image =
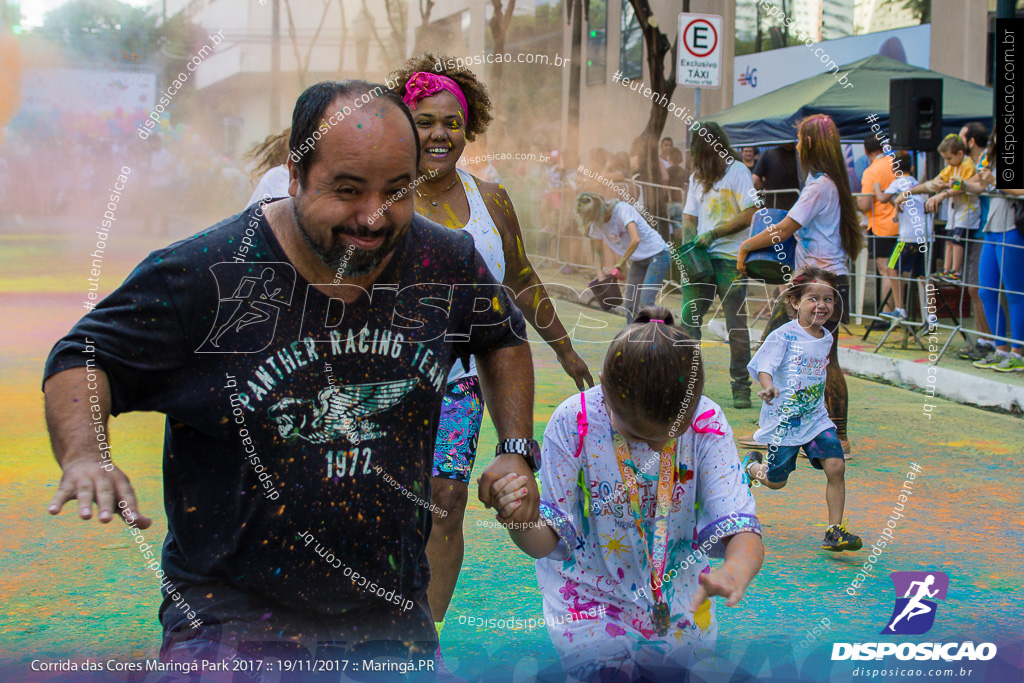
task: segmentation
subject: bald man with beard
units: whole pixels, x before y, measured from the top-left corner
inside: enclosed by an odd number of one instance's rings
[[[161,581],[162,661],[181,664],[242,658],[322,659],[383,654],[431,660],[438,642],[426,600],[429,571],[425,550],[431,524],[429,476],[448,368],[474,355],[499,440],[532,438],[533,368],[522,316],[490,275],[471,238],[414,215],[413,193],[420,150],[410,114],[401,99],[376,84],[348,81],[315,84],[298,97],[292,120],[289,197],[251,206],[244,212],[148,256],[125,281],[54,346],[46,365],[44,383],[47,422],[62,478],[48,511],[54,514],[73,501],[82,519],[123,517],[139,547],[139,561]],[[106,437],[108,416],[141,410],[166,414],[163,472],[168,531],[159,563],[148,546],[159,546],[126,475],[114,463]],[[485,480],[531,472],[522,456],[503,452],[483,474]],[[529,476],[530,499],[510,521],[534,524],[537,492]]]

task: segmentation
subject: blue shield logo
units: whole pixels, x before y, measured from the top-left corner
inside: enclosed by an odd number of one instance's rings
[[[949,579],[944,572],[892,572],[891,576],[894,586],[897,597],[892,615],[881,634],[920,635],[931,629],[934,623],[937,606],[936,600],[945,600],[948,591]]]

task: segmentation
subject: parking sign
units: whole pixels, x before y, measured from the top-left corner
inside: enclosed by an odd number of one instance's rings
[[[677,65],[677,85],[704,88],[720,88],[720,75],[722,44],[722,19],[720,15],[686,13],[680,13],[678,23],[679,44],[683,47],[679,51],[679,61]]]

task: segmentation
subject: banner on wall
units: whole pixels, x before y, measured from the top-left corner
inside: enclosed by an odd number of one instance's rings
[[[811,46],[799,45],[763,52],[736,56],[734,60],[733,106],[815,75],[831,70],[830,61],[841,66],[875,54],[882,54],[914,66],[930,69],[930,48],[931,26],[927,24],[916,26],[815,43]]]

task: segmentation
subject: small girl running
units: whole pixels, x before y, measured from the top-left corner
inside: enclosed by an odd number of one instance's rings
[[[602,384],[564,401],[554,412],[545,432],[542,451],[540,525],[524,530],[508,528],[513,542],[534,559],[549,632],[566,672],[576,680],[602,681],[665,677],[689,667],[695,654],[713,651],[717,634],[713,596],[726,596],[729,607],[737,604],[762,564],[764,553],[754,501],[744,480],[730,428],[720,407],[702,394],[704,376],[698,344],[676,325],[667,308],[647,307],[611,341],[601,372]],[[512,474],[492,484],[492,497],[501,523],[521,504],[526,478]],[[706,556],[724,556],[724,565],[712,572]]]
[[[782,489],[795,469],[797,454],[803,448],[812,466],[825,472],[827,480],[825,497],[828,513],[828,527],[821,547],[829,551],[860,550],[863,540],[847,530],[843,518],[845,502],[845,461],[834,423],[830,420],[824,404],[825,378],[833,336],[824,326],[832,317],[837,295],[837,277],[835,273],[815,266],[804,266],[798,270],[785,294],[793,320],[772,331],[759,348],[747,368],[763,389],[757,395],[764,400],[755,440],[768,444],[768,463],[758,451],[749,451],[744,458],[744,468],[751,479],[772,489]]]

